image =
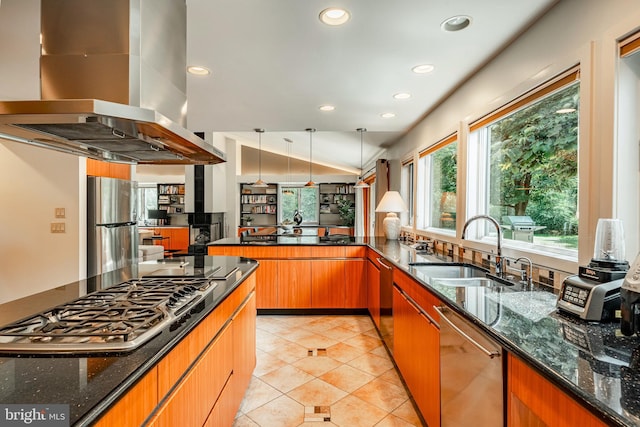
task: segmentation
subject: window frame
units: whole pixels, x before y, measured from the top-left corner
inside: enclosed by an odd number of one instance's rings
[[[490,169],[489,160],[489,127],[504,118],[555,94],[577,83],[581,93],[580,69],[577,65],[545,82],[487,115],[469,124],[469,130],[467,139],[466,192],[466,218],[476,215],[487,214],[490,203],[488,199],[490,180],[489,173]],[[519,250],[553,256],[559,255],[568,259],[577,260],[580,246],[579,241],[576,248],[563,248],[503,238],[502,245]],[[470,225],[467,239],[494,244],[496,240],[494,229],[487,223],[478,223]],[[580,151],[580,138],[578,132],[578,140],[577,155]],[[578,201],[580,197],[581,185],[578,183]],[[578,170],[576,175],[579,179],[580,162],[578,160]],[[579,206],[578,202],[576,215],[578,216]]]
[[[458,219],[456,216],[456,223],[453,229],[437,227],[429,223],[430,219],[433,200],[431,189],[431,165],[427,165],[427,161],[432,158],[429,156],[452,144],[457,143],[456,152],[456,156],[459,162],[459,151],[460,143],[457,131],[423,150],[419,152],[417,166],[417,182],[416,186],[417,192],[416,205],[417,203],[415,223],[417,230],[429,232],[434,232],[454,237],[456,233]],[[456,176],[456,211],[459,212],[458,197],[459,191],[458,176]]]
[[[297,189],[304,189],[311,188],[315,190],[315,206],[314,211],[316,216],[315,221],[310,221],[305,219],[305,215],[301,215],[303,219],[301,225],[319,225],[320,220],[319,213],[320,200],[319,195],[319,187],[307,187],[302,184],[288,184],[284,185],[280,184],[278,190],[278,223],[282,223],[285,218],[283,218],[284,211],[282,207],[283,199],[284,193],[283,195],[284,190],[288,188]],[[297,191],[298,197],[297,205],[299,210],[301,199],[301,192]],[[288,219],[293,220],[293,217]]]

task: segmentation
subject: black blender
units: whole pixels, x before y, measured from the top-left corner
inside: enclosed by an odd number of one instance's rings
[[[557,308],[562,312],[577,316],[584,320],[595,321],[615,321],[615,312],[620,309],[620,290],[625,276],[629,268],[629,263],[624,259],[625,253],[624,234],[621,221],[617,219],[599,219],[596,230],[596,238],[593,257],[588,265],[579,267],[579,274],[567,277],[563,282],[557,302]]]

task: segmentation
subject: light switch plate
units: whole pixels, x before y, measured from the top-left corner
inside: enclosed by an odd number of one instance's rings
[[[63,222],[52,222],[51,225],[51,233],[65,233],[65,223]]]
[[[66,212],[65,213],[65,208],[55,208],[55,218],[65,218]]]

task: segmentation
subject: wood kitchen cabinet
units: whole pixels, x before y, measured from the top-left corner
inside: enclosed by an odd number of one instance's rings
[[[123,420],[130,425],[141,426],[143,422],[156,406],[158,402],[157,383],[157,369],[153,368],[140,380],[134,385],[132,389],[115,404],[95,425],[97,427],[120,427],[124,425]]]
[[[393,294],[394,348],[394,359],[416,403],[428,426],[440,425],[440,395],[439,334],[438,326],[424,312],[416,303],[409,298],[394,285]]]
[[[367,266],[368,262],[364,259],[348,259],[344,261],[345,283],[345,298],[344,307],[357,309],[362,308],[367,308]]]
[[[287,260],[279,260],[277,267],[278,274],[277,293],[277,302],[278,308],[311,308],[311,260],[307,259],[291,259]]]
[[[95,425],[102,427],[117,426],[201,426],[205,425],[218,427],[231,426],[249,382],[256,363],[256,300],[255,293],[256,277],[253,273],[241,284],[217,307],[130,389]]]
[[[321,259],[317,260],[311,260],[311,306],[314,308],[343,308],[345,305],[345,275],[344,260]]]
[[[539,427],[546,426],[569,427],[575,426],[588,427],[602,427],[608,425],[601,420],[530,367],[516,356],[508,354],[508,371],[507,410],[508,426],[519,427]]]
[[[260,264],[256,274],[257,282],[256,289],[257,309],[295,309],[318,308],[356,309],[367,307],[367,247],[352,245],[331,245],[325,246],[303,245],[275,245],[271,246],[245,245],[211,245],[208,249],[208,255],[242,256],[257,260]]]

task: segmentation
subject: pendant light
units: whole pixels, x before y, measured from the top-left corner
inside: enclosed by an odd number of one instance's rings
[[[317,130],[314,128],[307,128],[306,131],[309,132],[310,146],[309,167],[309,182],[305,183],[305,187],[316,187],[316,185],[312,180],[312,134]]]
[[[258,133],[259,139],[259,177],[257,181],[251,186],[259,188],[265,188],[269,186],[261,179],[261,156],[262,158],[261,141],[262,133],[264,133],[264,129],[257,128],[253,130]]]
[[[287,174],[286,181],[287,185],[291,185],[290,163],[291,157],[290,151],[291,153],[291,145],[293,142],[292,140],[288,138],[284,138],[285,143],[286,141],[287,163]],[[284,189],[283,194],[288,195],[293,195],[294,193],[292,189],[291,191],[291,188],[287,186],[285,190]]]
[[[353,187],[356,188],[368,188],[369,186],[363,179],[363,134],[368,130],[365,128],[358,128],[357,131],[360,132],[360,173],[359,180],[355,186]]]

